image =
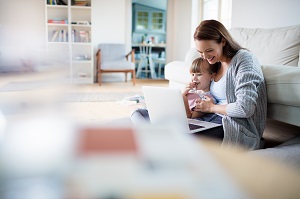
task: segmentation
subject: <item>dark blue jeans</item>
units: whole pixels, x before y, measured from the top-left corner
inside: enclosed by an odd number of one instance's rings
[[[216,114],[212,113],[206,113],[205,115],[200,118],[194,118],[201,121],[205,121],[219,124],[222,124],[222,117]]]
[[[218,127],[214,128],[199,132],[195,134],[196,136],[205,137],[216,139],[222,141],[224,137],[224,133],[223,126]],[[212,113],[206,113],[205,115],[200,118],[194,118],[201,121],[205,121],[220,124],[222,124],[222,117],[216,114]]]

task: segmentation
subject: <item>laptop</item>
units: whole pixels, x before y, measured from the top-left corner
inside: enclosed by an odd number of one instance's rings
[[[190,133],[195,133],[222,126],[223,125],[219,124],[187,118],[186,112],[183,99],[182,94],[179,88],[162,87],[150,86],[142,86],[142,89],[144,96],[151,124],[161,124],[164,122],[178,122],[185,126]]]

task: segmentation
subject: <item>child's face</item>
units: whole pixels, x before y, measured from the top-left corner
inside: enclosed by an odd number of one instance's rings
[[[196,89],[199,90],[205,90],[209,91],[210,84],[211,82],[212,77],[213,79],[213,74],[210,74],[208,70],[209,65],[207,61],[204,61],[200,64],[202,64],[202,69],[203,69],[201,73],[191,73],[192,81],[196,83]]]

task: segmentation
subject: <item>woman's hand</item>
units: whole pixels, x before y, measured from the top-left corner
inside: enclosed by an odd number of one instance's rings
[[[212,98],[208,96],[205,96],[205,99],[203,100],[200,99],[196,101],[196,106],[194,110],[195,111],[203,112],[208,113],[216,113],[224,115],[228,115],[227,114],[226,110],[227,104],[220,105],[216,104],[214,104],[214,102]]]
[[[196,106],[194,110],[194,111],[198,111],[208,113],[213,113],[214,111],[213,112],[213,108],[215,105],[213,99],[208,96],[205,96],[205,99],[197,99],[196,102]]]

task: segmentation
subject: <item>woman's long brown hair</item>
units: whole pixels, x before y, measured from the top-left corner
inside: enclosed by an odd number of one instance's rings
[[[225,28],[223,24],[218,21],[214,20],[203,20],[196,29],[194,33],[194,40],[214,40],[216,43],[221,44],[223,38],[226,42],[225,41],[225,45],[223,48],[223,55],[231,58],[236,54],[238,50],[243,49],[236,41],[235,42],[226,28]]]

